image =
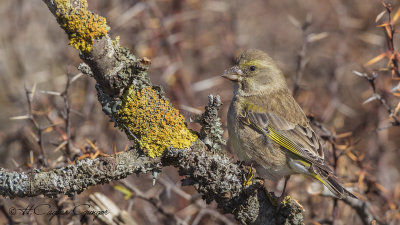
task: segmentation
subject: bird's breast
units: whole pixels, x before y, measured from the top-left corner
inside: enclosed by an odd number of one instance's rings
[[[242,103],[242,99],[234,97],[229,108],[228,115],[228,123],[229,141],[233,151],[239,160],[251,163],[256,167],[262,177],[275,180],[287,175],[290,171],[287,162],[287,155],[281,150],[279,145],[260,132],[255,130],[249,126],[244,124],[241,120],[245,114],[244,108]]]

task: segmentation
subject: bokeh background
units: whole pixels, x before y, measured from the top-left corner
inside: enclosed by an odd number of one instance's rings
[[[89,0],[89,8],[107,18],[112,37],[120,36],[120,43],[140,56],[151,58],[152,64],[149,74],[153,83],[164,87],[167,96],[186,118],[203,110],[209,94],[220,95],[224,104],[220,113],[226,130],[226,115],[232,95],[232,83],[220,77],[224,69],[230,67],[239,53],[246,48],[256,48],[266,51],[278,64],[287,78],[289,87],[299,86],[295,97],[307,115],[311,115],[327,129],[322,135],[336,137],[335,144],[327,141],[325,154],[327,160],[335,169],[342,182],[362,200],[366,202],[381,224],[399,224],[400,189],[399,170],[400,126],[387,127],[391,122],[386,108],[376,101],[363,104],[373,93],[370,84],[352,71],[368,72],[377,71],[376,90],[394,111],[400,100],[389,91],[399,82],[392,79],[390,72],[381,69],[387,67],[387,58],[369,66],[362,66],[369,60],[387,50],[384,28],[376,26],[388,19],[385,15],[376,23],[377,15],[385,10],[380,1],[372,0],[280,0],[142,0]],[[57,148],[65,139],[65,100],[56,94],[65,91],[67,76],[75,77],[79,72],[76,68],[81,61],[76,50],[67,45],[67,35],[60,28],[44,3],[39,0],[1,0],[0,8],[0,167],[20,171],[43,166],[43,153],[49,161],[48,169],[68,164],[63,147]],[[220,214],[215,204],[206,205],[192,187],[180,187],[181,178],[174,168],[165,168],[153,187],[151,175],[131,176],[123,181],[94,187],[75,197],[8,199],[0,198],[0,223],[43,224],[103,224],[100,220],[82,216],[9,215],[9,207],[24,208],[28,205],[46,203],[66,209],[85,202],[96,192],[104,194],[122,210],[126,211],[137,224],[176,224],[178,219],[182,224],[238,224],[232,216]],[[94,79],[80,75],[69,87],[71,145],[79,157],[93,152],[92,143],[103,153],[113,153],[113,145],[121,152],[129,142],[123,133],[117,130],[103,113],[97,99]],[[321,188],[308,178],[299,175],[292,177],[288,186],[289,194],[304,206],[305,224],[362,224],[356,212],[343,202],[320,196]],[[266,181],[267,188],[279,195],[284,183]],[[30,112],[41,127],[41,134],[25,116]],[[30,111],[26,96],[34,91]],[[400,1],[393,1],[393,15],[400,6]],[[224,150],[235,160],[228,145]],[[193,129],[200,129],[196,124],[188,124]],[[307,29],[300,28],[308,21]],[[400,42],[395,35],[395,45]],[[299,79],[295,85],[296,73]],[[223,138],[229,138],[226,131]]]

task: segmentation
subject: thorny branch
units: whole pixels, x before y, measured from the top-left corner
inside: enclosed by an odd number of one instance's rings
[[[363,73],[357,71],[353,71],[353,73],[367,80],[370,85],[373,92],[372,96],[363,102],[363,104],[365,104],[375,100],[378,100],[383,107],[384,107],[392,121],[390,125],[383,127],[377,129],[379,130],[386,129],[395,126],[400,126],[400,122],[399,118],[393,113],[395,112],[384,97],[378,93],[376,88],[375,81],[378,76],[378,72],[372,72],[371,74]]]
[[[386,29],[385,35],[387,43],[388,49],[390,52],[390,58],[392,75],[395,75],[396,77],[400,77],[399,62],[399,55],[397,51],[395,50],[394,41],[393,43],[395,31],[392,21],[391,15],[392,9],[392,5],[389,3],[387,4],[383,2],[382,3],[386,10],[388,15],[388,22],[385,27]]]
[[[399,19],[399,9],[396,14],[392,20],[392,6],[390,3],[386,3],[382,2],[382,4],[386,10],[377,16],[376,21],[378,21],[384,16],[386,11],[387,16],[388,20],[377,27],[383,27],[385,35],[388,51],[377,56],[365,63],[364,66],[371,65],[379,61],[385,57],[389,59],[388,68],[391,72],[392,76],[392,80],[398,80],[400,76],[400,72],[399,63],[400,58],[399,53],[394,44],[394,37],[397,32],[394,27],[394,23]],[[373,95],[364,102],[364,104],[370,102],[374,100],[378,100],[384,107],[392,120],[391,124],[382,128],[378,128],[378,130],[389,128],[395,126],[400,126],[400,121],[396,114],[399,112],[400,102],[395,110],[389,105],[386,99],[379,94],[377,92],[375,84],[375,81],[378,76],[378,72],[367,73],[363,73],[356,71],[352,71],[357,75],[366,79],[369,83],[373,91]],[[395,91],[396,92],[400,86],[398,83],[397,86],[391,91],[393,95],[396,95]]]

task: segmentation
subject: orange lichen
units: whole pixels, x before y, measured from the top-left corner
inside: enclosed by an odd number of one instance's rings
[[[123,97],[121,109],[117,113],[116,117],[120,127],[125,127],[129,129],[125,131],[130,138],[133,139],[132,133],[137,138],[138,138],[140,146],[145,150],[150,157],[160,156],[166,148],[173,146],[172,147],[180,149],[189,147],[197,138],[197,136],[187,128],[184,122],[184,117],[180,114],[178,110],[174,109],[167,100],[160,98],[157,91],[149,87],[144,88],[140,90],[136,89],[132,85],[125,93]]]
[[[106,35],[109,29],[106,23],[106,19],[102,17],[87,10],[87,2],[83,0],[80,3],[80,7],[74,9],[69,1],[69,0],[55,0],[58,10],[59,23],[65,30],[68,35],[70,41],[69,44],[75,48],[80,50],[83,52],[91,52],[95,38],[100,38]]]

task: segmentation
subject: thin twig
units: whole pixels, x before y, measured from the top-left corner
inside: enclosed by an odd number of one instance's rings
[[[42,134],[43,136],[43,130],[40,126],[38,122],[36,120],[34,116],[33,109],[33,105],[32,103],[36,87],[36,85],[34,85],[33,91],[29,91],[26,86],[24,87],[27,100],[28,107],[28,111],[29,119],[33,125],[37,133],[36,142],[38,143],[41,155],[43,158],[43,166],[46,167],[48,166],[48,162],[44,148],[43,139]]]
[[[71,81],[70,75],[67,72],[67,80],[66,85],[64,90],[61,94],[62,99],[63,97],[64,105],[64,115],[63,115],[65,122],[65,129],[67,141],[66,148],[66,152],[69,158],[72,158],[71,151],[71,142],[70,123],[70,107],[68,98],[70,85]]]
[[[308,36],[307,30],[310,26],[312,22],[312,16],[308,15],[305,22],[304,23],[301,27],[302,34],[303,38],[303,41],[301,49],[297,56],[297,65],[296,69],[294,85],[293,90],[293,96],[296,97],[300,88],[299,82],[303,74],[303,72],[307,63],[305,59],[307,49],[308,45],[307,34]]]
[[[376,72],[372,72],[371,74],[358,72],[359,71],[354,71],[352,72],[359,76],[365,78],[363,79],[367,80],[370,85],[373,92],[372,96],[363,103],[365,104],[374,100],[378,100],[383,107],[384,107],[392,121],[390,125],[384,127],[378,128],[377,127],[377,131],[389,128],[395,126],[400,126],[400,121],[394,113],[394,111],[390,105],[389,105],[387,100],[378,93],[377,90],[375,83],[377,76],[378,78],[378,73]]]

